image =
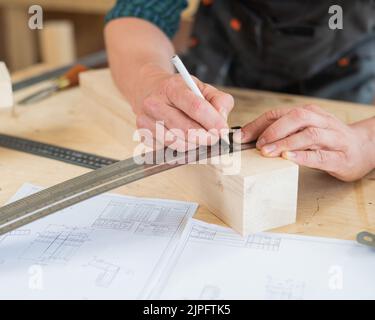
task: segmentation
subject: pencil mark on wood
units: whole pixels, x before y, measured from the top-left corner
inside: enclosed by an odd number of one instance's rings
[[[316,200],[316,209],[314,213],[312,215],[313,218],[320,210],[320,200],[325,198],[324,196],[322,197],[317,197]]]

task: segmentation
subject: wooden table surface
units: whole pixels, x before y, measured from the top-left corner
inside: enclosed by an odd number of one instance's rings
[[[297,223],[273,231],[345,239],[354,239],[357,233],[364,230],[375,232],[375,171],[359,181],[351,183],[341,182],[320,171],[305,168],[301,168],[299,186]],[[131,156],[133,151],[131,147],[127,148],[117,142],[95,124],[85,115],[80,90],[76,88],[58,94],[40,103],[26,107],[16,107],[16,112],[12,115],[8,112],[0,111],[0,132],[11,134],[101,155],[121,159]],[[89,171],[84,168],[11,150],[0,148],[0,204],[4,204],[25,182],[47,187]],[[310,102],[317,103],[346,122],[352,122],[375,115],[375,107],[286,95],[246,90],[228,90],[236,97],[236,107],[230,118],[231,125],[242,125],[267,110],[281,106],[292,106]],[[166,172],[123,187],[115,191],[123,194],[150,197],[189,200],[184,194],[181,182],[173,180],[173,170]],[[222,223],[205,208],[201,206],[195,217],[213,223]],[[41,84],[16,93],[17,100],[45,84]]]

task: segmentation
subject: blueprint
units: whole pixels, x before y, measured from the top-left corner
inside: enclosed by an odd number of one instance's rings
[[[197,205],[193,203],[165,200],[147,199],[106,194],[83,202],[25,226],[0,237],[0,299],[133,299],[146,297],[154,286],[154,282],[158,280],[177,245],[185,225],[196,210]],[[11,200],[16,200],[40,190],[37,186],[25,184]]]
[[[375,250],[349,241],[271,233],[260,233],[243,237],[228,228],[204,223],[191,218],[197,207],[194,203],[167,200],[145,199],[106,194],[83,202],[1,236],[0,241],[0,299],[130,299],[145,298],[168,299],[341,299],[375,299]],[[11,200],[23,197],[41,189],[26,183]]]
[[[375,299],[375,250],[359,245],[352,241],[347,241],[291,235],[264,233],[242,237],[230,229],[193,220],[186,228],[173,258],[152,294],[152,298],[165,299],[281,299]]]

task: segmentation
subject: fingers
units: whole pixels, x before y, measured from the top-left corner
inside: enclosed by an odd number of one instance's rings
[[[179,109],[189,117],[199,124],[207,130],[215,129],[219,131],[228,128],[226,120],[207,100],[201,98],[196,96],[191,90],[187,88],[185,84],[180,81],[175,81],[175,78],[171,78],[167,87],[166,92],[169,104]]]
[[[153,119],[154,123],[157,121],[163,121],[166,128],[173,131],[179,132],[179,139],[184,140],[196,145],[211,145],[217,143],[219,137],[207,131],[200,125],[182,112],[182,111],[167,105],[162,101],[156,97],[146,98],[144,102],[145,106],[144,111],[147,116]]]
[[[272,124],[290,111],[292,109],[277,109],[275,110],[271,110],[265,113],[256,119],[245,126],[239,131],[235,133],[233,138],[236,143],[245,143],[253,141],[257,139],[264,131],[267,128]]]
[[[330,127],[330,122],[331,118],[308,110],[303,108],[297,108],[292,110],[269,126],[259,137],[257,144],[257,148],[262,148],[264,145],[269,144],[286,137],[307,127],[314,127],[318,128],[327,129]]]
[[[283,158],[290,160],[294,162],[299,165],[322,170],[330,172],[334,172],[337,168],[337,164],[341,163],[345,160],[343,153],[334,151],[318,150],[313,151],[299,151],[285,152],[282,154]]]
[[[207,101],[210,102],[213,107],[222,115],[225,120],[227,120],[229,114],[232,110],[234,106],[234,100],[233,96],[217,89],[214,87],[210,85],[197,81],[199,87]]]
[[[262,155],[269,157],[275,157],[280,156],[283,152],[288,151],[300,150],[315,149],[322,148],[332,150],[340,150],[342,147],[342,137],[334,131],[330,130],[322,129],[314,127],[309,127],[305,129],[292,135],[280,140],[273,143],[264,145],[261,149]]]
[[[137,126],[140,130],[145,129],[141,135],[144,138],[142,142],[147,146],[152,148],[156,150],[163,148],[166,146],[170,147],[178,151],[183,152],[197,148],[197,145],[194,143],[190,143],[185,141],[179,132],[174,130],[170,130],[158,122],[146,115],[142,114],[137,116]]]
[[[284,108],[280,109],[271,110],[265,113],[259,117],[242,128],[242,131],[235,134],[234,137],[234,141],[237,143],[245,143],[256,140],[270,125],[293,110],[298,108]],[[320,107],[313,104],[308,104],[298,109],[304,109],[321,115],[322,116],[332,117],[329,113],[320,108]]]

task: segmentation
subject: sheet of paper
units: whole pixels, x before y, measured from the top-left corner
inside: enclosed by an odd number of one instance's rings
[[[230,229],[199,222],[193,219],[185,231],[175,255],[157,288],[153,293],[153,297],[163,299],[171,298],[176,299],[375,299],[375,250],[359,245],[354,242],[311,237],[265,233],[253,235],[243,238]]]
[[[81,203],[16,230],[0,237],[0,299],[131,299],[147,297],[164,268],[177,244],[185,225],[197,208],[197,204],[167,200],[143,199],[109,194],[105,194]],[[12,200],[16,200],[41,189],[27,183],[20,189]]]

